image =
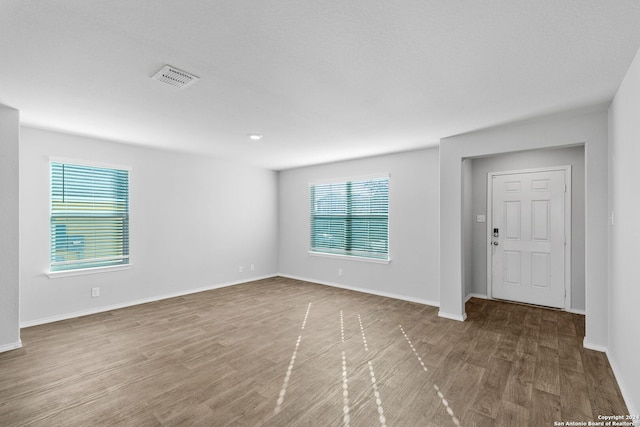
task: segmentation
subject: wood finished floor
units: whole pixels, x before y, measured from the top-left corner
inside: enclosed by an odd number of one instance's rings
[[[628,413],[604,353],[583,349],[584,317],[572,314],[494,301],[471,299],[466,306],[468,321],[458,322],[437,317],[437,308],[282,278],[274,278],[45,325],[22,329],[22,349],[0,354],[0,426],[94,426],[111,425],[294,426],[552,426],[555,421],[595,421],[598,415],[618,415]]]

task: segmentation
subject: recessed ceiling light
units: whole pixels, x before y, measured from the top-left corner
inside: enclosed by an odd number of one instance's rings
[[[248,134],[248,137],[252,140],[256,141],[262,139],[263,135],[259,134]]]

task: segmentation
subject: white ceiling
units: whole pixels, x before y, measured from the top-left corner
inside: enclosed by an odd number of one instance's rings
[[[0,103],[19,109],[23,124],[138,144],[218,156],[277,170],[299,166],[436,145],[440,138],[513,121],[610,102],[640,44],[640,1],[636,0],[332,0],[314,1],[292,0],[68,0],[62,1],[0,0]],[[177,89],[150,79],[166,63],[197,75],[201,80],[186,89]],[[260,142],[249,141],[247,133],[265,134]]]

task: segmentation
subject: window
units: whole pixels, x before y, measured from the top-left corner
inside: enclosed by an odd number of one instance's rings
[[[343,255],[377,259],[388,260],[388,212],[389,178],[385,177],[373,178],[323,184],[314,184],[310,185],[311,234],[310,239],[311,253],[317,253]]]
[[[57,162],[51,162],[51,169],[50,261],[51,272],[74,270],[98,267],[125,265],[129,263],[129,170],[107,168]]]

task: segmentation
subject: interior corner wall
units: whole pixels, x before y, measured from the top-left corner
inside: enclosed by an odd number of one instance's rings
[[[0,105],[0,248],[0,352],[20,347],[19,314],[19,290],[20,278],[18,249],[20,246],[18,230],[19,226],[19,147],[20,143],[19,122],[19,111],[6,106]]]
[[[587,113],[563,114],[543,119],[497,127],[443,139],[440,145],[440,234],[448,237],[440,242],[440,273],[441,277],[440,306],[441,316],[457,318],[464,318],[462,267],[462,159],[473,158],[511,152],[577,145],[583,144],[585,148],[585,293],[586,331],[585,344],[595,348],[606,348],[608,340],[608,300],[607,278],[608,262],[607,243],[608,203],[607,140],[607,116],[605,110]]]
[[[608,355],[627,405],[630,414],[638,414],[640,410],[640,370],[638,366],[638,356],[640,352],[640,324],[638,320],[638,303],[640,299],[640,263],[638,257],[638,242],[640,242],[640,199],[638,195],[638,183],[640,183],[640,169],[637,164],[640,157],[640,122],[637,115],[640,110],[640,50],[639,50],[620,87],[609,109],[610,207],[612,218],[609,228],[610,232],[609,311],[609,340]]]
[[[469,219],[472,223],[472,235],[469,239],[473,242],[472,257],[471,261],[473,282],[471,286],[471,294],[487,295],[487,250],[489,246],[487,239],[487,225],[490,220],[486,223],[479,223],[475,221],[476,215],[487,213],[487,181],[488,173],[536,168],[571,165],[572,200],[571,205],[571,309],[578,311],[584,311],[585,307],[585,193],[584,146],[579,146],[562,148],[533,150],[504,154],[473,159],[472,168],[473,195],[472,199],[472,211]]]
[[[247,281],[277,274],[277,172],[248,166],[229,161],[23,127],[21,131],[20,160],[20,195],[21,325],[26,326]],[[130,238],[131,268],[124,270],[68,277],[49,278],[46,274],[49,268],[50,159],[52,157],[127,166],[131,167],[130,182]],[[100,297],[91,298],[91,287],[100,287]]]
[[[283,275],[330,285],[434,305],[439,302],[438,201],[438,148],[420,150],[281,171],[279,181],[279,211],[280,223],[279,272]],[[309,255],[310,223],[309,184],[328,179],[345,179],[380,173],[390,173],[389,214],[389,242],[391,262],[387,265],[351,259],[344,257],[338,258]],[[343,275],[337,274],[340,268]]]
[[[473,236],[472,232],[473,228],[472,216],[473,208],[473,159],[464,159],[462,163],[463,184],[462,195],[463,193],[462,210],[462,221],[463,277],[465,301],[469,295],[473,294],[473,284],[475,280],[473,272],[473,262],[474,258],[473,247]]]

